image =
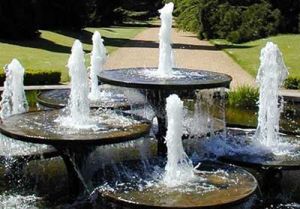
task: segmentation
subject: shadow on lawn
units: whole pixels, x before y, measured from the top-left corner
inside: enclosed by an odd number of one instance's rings
[[[118,38],[111,38],[103,37],[105,41],[106,42],[104,42],[106,46],[124,47],[143,48],[159,48],[159,43],[154,41],[140,40],[134,40]],[[189,44],[175,43],[171,45],[173,49],[179,49],[198,50],[211,50],[209,51],[221,50],[214,46],[208,45],[197,45]]]
[[[42,49],[53,52],[66,53],[70,53],[71,51],[71,47],[60,45],[56,43],[46,39],[39,37],[31,40],[22,40],[18,41],[14,40],[10,40],[0,39],[0,42],[8,44],[20,46],[25,47],[33,48]]]
[[[229,44],[216,44],[215,46],[218,50],[229,49],[243,49],[252,48],[256,46],[245,45]]]

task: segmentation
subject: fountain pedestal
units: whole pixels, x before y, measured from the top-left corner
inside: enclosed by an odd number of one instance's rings
[[[193,99],[195,96],[195,91],[201,89],[209,89],[221,87],[229,88],[230,83],[232,79],[231,77],[225,74],[217,73],[209,71],[185,69],[179,68],[172,69],[174,76],[165,78],[162,78],[158,76],[153,76],[153,72],[155,72],[155,68],[148,69],[142,68],[128,68],[124,69],[117,69],[102,71],[100,74],[99,79],[104,83],[119,86],[140,89],[142,93],[144,93],[148,101],[154,110],[158,120],[158,132],[156,135],[158,142],[158,153],[161,157],[166,155],[166,147],[164,139],[166,132],[166,114],[165,109],[167,97],[172,94],[177,94],[182,99]]]
[[[49,110],[45,111],[30,112],[9,117],[0,125],[0,132],[7,136],[18,140],[40,144],[46,144],[54,146],[64,161],[68,174],[69,179],[70,193],[72,197],[76,197],[87,188],[80,170],[84,160],[93,150],[95,146],[100,145],[119,143],[136,139],[143,136],[148,133],[150,129],[150,122],[140,117],[129,115],[118,115],[121,117],[130,119],[132,123],[131,122],[124,126],[119,126],[123,119],[110,124],[99,124],[98,130],[84,129],[73,129],[65,128],[55,121],[59,117],[60,113],[58,110]],[[110,117],[111,114],[105,117]]]

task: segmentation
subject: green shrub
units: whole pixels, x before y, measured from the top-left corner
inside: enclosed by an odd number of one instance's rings
[[[277,33],[281,17],[279,9],[273,9],[271,4],[263,0],[248,0],[244,1],[224,0],[183,0],[181,1],[175,1],[177,18],[176,19],[176,23],[180,29],[198,33],[200,38],[204,39],[219,38],[226,39],[234,43],[238,43],[265,37]]]
[[[280,11],[276,9],[272,11],[271,4],[264,2],[258,4],[254,4],[248,7],[243,11],[239,14],[241,19],[239,27],[228,35],[224,37],[228,40],[234,43],[239,43],[257,39],[271,35],[276,33],[279,25],[280,17]],[[233,37],[232,34],[234,31],[235,35]],[[236,17],[239,15],[237,13]]]
[[[296,77],[289,77],[285,80],[284,85],[284,87],[288,89],[300,89],[300,78]]]
[[[238,107],[250,109],[255,109],[257,108],[257,104],[259,97],[259,92],[258,88],[253,87],[249,86],[242,86],[233,91],[229,91],[228,96],[228,104],[232,107]]]
[[[199,7],[200,0],[192,0],[186,1],[182,0],[184,1],[175,1],[175,12],[174,10],[175,16],[177,13],[176,22],[178,27],[185,31],[189,31],[197,33],[199,32],[200,28],[199,29],[200,26],[198,21]]]
[[[24,85],[53,85],[58,84],[60,83],[61,73],[62,72],[54,71],[49,71],[45,72],[39,71],[35,71],[28,69],[30,70],[26,70],[24,77]],[[0,73],[0,86],[3,86],[3,84],[5,80],[5,75],[2,71],[2,73]]]

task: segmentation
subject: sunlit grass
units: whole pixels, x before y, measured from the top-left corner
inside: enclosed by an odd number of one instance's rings
[[[108,53],[111,53],[127,41],[135,36],[145,28],[142,27],[116,27],[102,28],[86,28],[81,32],[76,33],[67,31],[51,31],[41,30],[40,38],[28,41],[17,41],[17,42],[2,40],[0,38],[0,68],[11,61],[14,57],[18,59],[26,69],[30,69],[34,71],[52,71],[50,70],[60,71],[62,74],[61,82],[65,82],[69,80],[67,68],[65,67],[71,50],[71,47],[75,39],[79,39],[83,42],[83,46],[86,53],[86,63],[89,64],[89,54],[92,48],[92,33],[96,30],[98,30],[104,38]]]

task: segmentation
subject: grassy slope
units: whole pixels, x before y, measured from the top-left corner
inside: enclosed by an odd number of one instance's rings
[[[296,34],[288,34],[286,35],[280,35],[257,40],[241,44],[231,44],[223,40],[212,40],[211,42],[216,45],[220,45],[239,65],[253,76],[256,76],[257,70],[259,66],[259,61],[260,51],[265,45],[269,40],[277,44],[282,52],[285,62],[290,72],[290,76],[294,76],[300,78],[300,34],[294,35]]]
[[[132,38],[145,28],[140,27],[112,27],[108,28],[87,28],[79,33],[64,31],[40,31],[41,35],[39,39],[30,41],[20,41],[16,42],[0,40],[0,68],[11,61],[12,58],[18,58],[26,69],[38,70],[45,71],[58,70],[62,72],[62,81],[64,82],[68,80],[68,73],[65,66],[67,62],[71,48],[75,38],[81,40],[84,44],[84,49],[86,52],[86,63],[89,64],[89,54],[92,48],[92,33],[96,30],[98,30],[104,38],[106,47],[109,54],[118,48],[118,47],[123,45],[127,40]]]

